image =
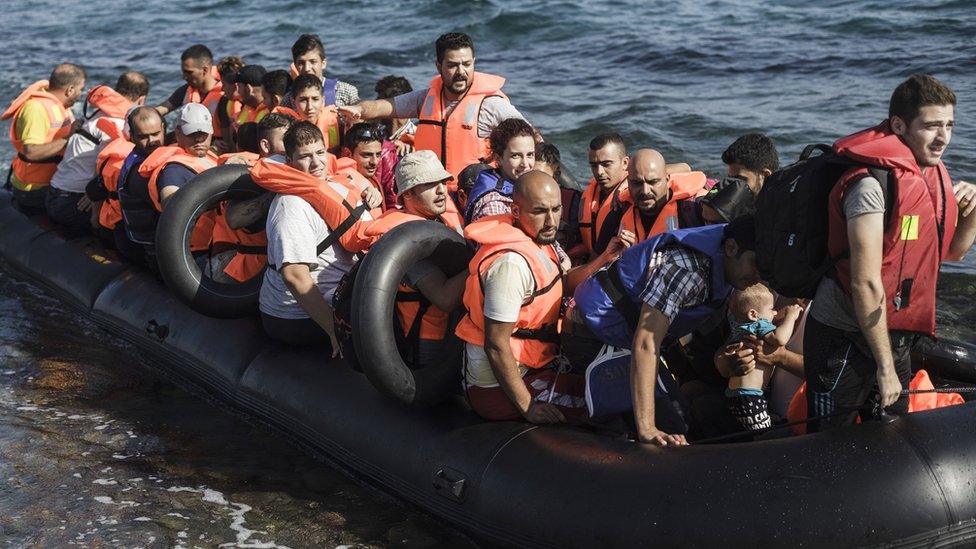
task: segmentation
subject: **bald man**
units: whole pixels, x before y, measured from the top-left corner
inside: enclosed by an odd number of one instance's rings
[[[669,167],[661,153],[652,149],[641,149],[632,154],[627,181],[627,193],[621,199],[621,207],[610,212],[599,236],[597,249],[601,249],[615,237],[624,238],[633,243],[638,243],[658,234],[678,228],[678,211],[679,203],[705,194],[706,175],[699,171],[676,172]]]
[[[560,187],[551,176],[539,171],[530,171],[519,177],[514,184],[512,213],[481,218],[466,228],[465,237],[481,246],[470,263],[463,301],[468,313],[457,326],[457,335],[466,342],[464,381],[469,402],[479,415],[489,420],[512,420],[522,418],[533,423],[555,423],[584,415],[583,378],[577,374],[557,373],[554,362],[559,353],[557,325],[562,297],[599,267],[588,265],[566,273],[568,263],[555,241],[562,207]]]

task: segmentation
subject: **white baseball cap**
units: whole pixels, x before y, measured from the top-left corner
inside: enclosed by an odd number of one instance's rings
[[[210,112],[204,105],[197,103],[189,103],[178,109],[177,114],[176,125],[180,130],[183,135],[189,135],[198,132],[213,133],[213,129],[212,116]]]

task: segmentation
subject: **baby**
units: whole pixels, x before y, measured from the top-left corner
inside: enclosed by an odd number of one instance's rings
[[[735,294],[729,303],[729,312],[734,318],[734,324],[726,347],[727,352],[737,350],[747,336],[753,336],[758,339],[779,346],[785,346],[791,337],[802,310],[799,305],[791,305],[786,308],[783,320],[777,326],[772,321],[777,314],[774,294],[765,284],[757,283]],[[745,430],[758,430],[771,426],[767,402],[763,392],[764,382],[769,368],[757,363],[756,368],[744,375],[730,377],[726,394],[730,411]]]

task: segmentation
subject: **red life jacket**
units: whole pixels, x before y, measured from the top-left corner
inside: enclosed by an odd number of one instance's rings
[[[285,164],[259,161],[251,169],[252,180],[258,185],[272,192],[298,196],[310,204],[333,232],[344,223],[361,203],[361,192],[370,184],[355,170],[341,170],[336,173],[332,173],[323,180]],[[359,253],[367,247],[368,241],[361,236],[362,225],[368,222],[357,218],[338,240],[339,244],[351,253]],[[373,219],[378,218],[382,211],[378,208],[368,211]],[[333,156],[332,161],[333,167],[335,161]]]
[[[139,167],[139,174],[148,178],[148,194],[157,212],[162,212],[162,207],[159,197],[157,184],[159,175],[168,164],[175,163],[185,166],[196,174],[216,166],[216,157],[210,154],[202,158],[187,153],[180,147],[175,145],[159,147],[153,151]],[[202,214],[198,220],[191,237],[190,246],[191,251],[201,251],[209,249],[214,223],[215,213],[212,209]]]
[[[535,290],[530,300],[521,307],[510,342],[511,349],[515,358],[520,364],[532,368],[540,368],[550,363],[558,354],[558,343],[542,334],[547,331],[556,336],[563,288],[561,266],[553,245],[538,245],[521,230],[513,226],[514,218],[510,213],[483,218],[469,225],[465,230],[466,238],[481,245],[469,264],[469,276],[466,282],[463,302],[467,312],[456,328],[457,337],[469,343],[481,346],[485,345],[483,277],[493,262],[507,252],[517,253],[525,259],[533,274]]]
[[[421,296],[412,287],[402,284],[398,287],[396,308],[404,336],[408,336],[422,309]],[[369,240],[370,246],[395,227],[408,222],[422,220],[426,218],[395,209],[386,211],[372,223],[364,226],[362,230],[363,238]],[[431,304],[420,317],[419,338],[427,340],[440,340],[444,338],[448,325],[448,314]],[[438,218],[446,225],[460,233],[462,227],[461,218],[456,208],[450,208]],[[448,205],[452,202],[448,199]]]
[[[601,230],[608,214],[613,208],[615,204],[620,204],[621,195],[627,188],[626,178],[620,184],[601,201],[600,196],[600,185],[592,178],[581,196],[579,212],[579,228],[583,245],[589,255],[594,256],[593,251],[598,241]]]
[[[678,205],[679,201],[703,195],[707,192],[705,188],[707,177],[703,172],[688,172],[669,175],[669,188],[670,196],[657,215],[653,224],[650,228],[645,227],[638,208],[631,202],[629,190],[620,194],[621,200],[629,204],[621,219],[620,228],[630,231],[637,237],[635,243],[642,242],[653,236],[678,228]]]
[[[950,177],[943,163],[927,169],[923,174],[911,151],[890,128],[887,122],[838,140],[833,147],[837,153],[867,165],[889,170],[896,197],[894,204],[887,204],[886,209],[889,221],[884,229],[881,274],[886,297],[888,329],[909,331],[930,335],[935,334],[935,302],[940,263],[948,252],[956,227],[958,211]],[[846,172],[830,194],[828,205],[829,224],[828,233],[828,251],[835,260],[837,280],[850,296],[850,269],[846,219],[843,213],[844,194],[851,182],[859,180],[868,171],[865,167]]]
[[[96,173],[102,175],[103,185],[110,195],[103,202],[99,210],[99,222],[101,226],[109,230],[113,229],[122,218],[121,208],[117,192],[118,180],[124,160],[134,148],[134,144],[123,137],[116,137],[105,146],[98,154],[96,162]],[[101,129],[101,121],[105,119],[109,126],[117,131],[117,126],[103,117],[97,124]]]
[[[49,128],[45,138],[45,143],[50,143],[56,139],[68,137],[74,118],[72,112],[56,97],[47,91],[48,80],[40,80],[32,84],[19,95],[0,116],[0,120],[14,119],[10,122],[9,136],[16,153],[11,166],[12,174],[11,183],[17,190],[28,191],[49,185],[58,164],[62,158],[60,154],[38,161],[30,161],[23,155],[24,145],[16,129],[16,118],[30,100],[39,101],[45,109],[49,123]]]
[[[421,108],[414,138],[414,145],[416,150],[430,150],[436,153],[447,171],[456,178],[449,183],[449,191],[456,192],[458,176],[463,169],[489,156],[488,138],[478,137],[478,121],[483,101],[488,97],[496,96],[507,99],[506,95],[500,91],[505,82],[505,78],[485,73],[475,72],[470,87],[453,108],[449,109],[444,99],[442,78],[438,75],[430,82],[428,94]]]

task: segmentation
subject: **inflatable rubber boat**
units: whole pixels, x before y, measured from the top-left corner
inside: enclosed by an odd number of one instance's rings
[[[870,423],[821,434],[742,443],[657,448],[571,426],[539,426],[518,422],[482,422],[459,399],[449,397],[425,409],[402,404],[418,391],[414,379],[389,381],[390,391],[378,392],[367,377],[313,349],[287,348],[268,341],[255,317],[215,319],[192,310],[152,276],[116,261],[92,239],[69,239],[12,209],[7,193],[0,192],[0,252],[6,271],[40,285],[114,335],[128,340],[153,357],[164,376],[202,390],[277,428],[350,474],[363,478],[482,539],[506,545],[543,547],[644,546],[778,546],[782,545],[927,547],[974,544],[976,527],[976,402],[906,416],[888,424]],[[937,346],[921,352],[930,370],[944,364],[972,374],[970,348]],[[395,278],[402,267],[383,268],[382,259],[372,259],[381,278]]]

